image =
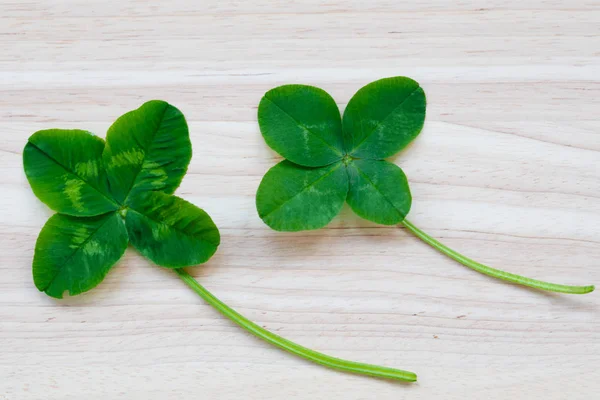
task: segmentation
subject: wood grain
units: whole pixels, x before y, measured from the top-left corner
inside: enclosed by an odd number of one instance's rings
[[[256,215],[253,197],[262,175],[279,158],[263,144],[256,122],[256,107],[263,93],[278,84],[299,82],[319,86],[330,92],[343,108],[354,92],[366,83],[385,76],[408,75],[421,82],[428,96],[428,115],[422,135],[394,160],[407,172],[414,196],[410,220],[455,249],[489,265],[536,278],[568,284],[600,283],[600,3],[596,1],[378,1],[250,1],[0,0],[0,329],[0,400],[135,399],[591,399],[600,393],[600,302],[598,294],[571,296],[542,293],[489,279],[444,258],[402,229],[377,226],[357,218],[346,208],[326,230],[286,235],[269,230]],[[246,334],[201,301],[171,272],[153,267],[131,250],[98,288],[88,294],[58,302],[37,292],[31,278],[32,250],[40,228],[51,213],[33,195],[22,172],[21,151],[29,135],[40,128],[84,128],[103,136],[114,118],[152,98],[167,99],[183,111],[189,120],[195,157],[178,193],[211,213],[222,232],[222,246],[213,260],[193,272],[208,289],[254,321],[303,345],[341,357],[409,369],[419,374],[418,384],[406,385],[338,373],[298,360]]]

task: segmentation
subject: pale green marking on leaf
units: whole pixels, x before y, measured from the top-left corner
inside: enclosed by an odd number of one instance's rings
[[[69,178],[69,175],[65,175],[65,184],[63,192],[71,202],[73,206],[73,208],[80,212],[84,210],[84,205],[81,199],[81,192],[84,182],[78,179]]]
[[[101,254],[103,250],[102,247],[98,241],[94,240],[89,240],[83,247],[82,249],[85,255],[92,256],[96,255]]]
[[[152,226],[152,235],[155,240],[159,240],[161,236],[160,232],[161,228],[160,230],[161,225],[159,224]]]
[[[111,158],[108,167],[112,169],[119,167],[131,166],[139,164],[143,159],[145,154],[143,150],[136,148],[132,148],[128,150],[115,155]]]
[[[154,188],[160,188],[164,187],[168,180],[168,174],[164,168],[162,168],[161,164],[151,160],[144,160],[143,164],[142,169],[147,171],[148,177],[153,178],[148,183]]]
[[[84,226],[79,226],[81,227],[77,227],[73,233],[72,242],[75,247],[78,247],[87,240],[89,234],[88,229]]]
[[[155,240],[161,240],[167,237],[170,233],[169,226],[165,224],[159,223],[157,224],[152,226],[152,235]]]
[[[154,177],[154,180],[150,181],[151,186],[157,188],[158,188],[164,187],[168,179],[168,175],[165,170],[161,168],[156,168],[158,169],[153,169],[148,171],[148,175]]]
[[[77,174],[86,179],[93,178],[97,177],[99,173],[99,166],[97,160],[88,160],[88,161],[75,164],[75,170]]]
[[[144,162],[142,168],[145,169],[156,169],[161,167],[162,166],[158,163],[154,161],[150,160],[144,160]]]

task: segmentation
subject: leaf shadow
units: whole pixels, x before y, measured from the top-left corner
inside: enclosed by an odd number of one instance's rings
[[[326,264],[322,263],[337,259],[332,252],[339,251],[340,246],[352,246],[352,242],[364,241],[368,248],[372,247],[376,251],[386,251],[390,246],[394,246],[395,251],[401,251],[398,247],[403,246],[398,240],[398,236],[408,236],[408,234],[394,226],[379,225],[363,219],[354,213],[348,205],[344,204],[342,210],[326,227],[315,230],[295,232],[277,232],[269,229],[265,235],[261,237],[259,245],[268,248],[269,256],[275,259],[285,260],[285,264],[298,266],[307,264],[307,256],[314,257],[309,265],[320,264],[326,269]],[[321,257],[325,254],[332,257]]]

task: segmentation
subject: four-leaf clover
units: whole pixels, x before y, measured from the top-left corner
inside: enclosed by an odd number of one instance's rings
[[[162,101],[151,101],[120,117],[109,129],[106,142],[88,132],[79,130],[43,130],[32,135],[24,150],[24,168],[34,193],[57,214],[51,217],[42,230],[36,244],[33,265],[34,280],[38,290],[60,299],[67,290],[72,296],[90,290],[102,281],[110,269],[124,253],[129,242],[142,254],[158,265],[170,268],[197,294],[222,314],[250,333],[288,352],[313,362],[338,370],[382,378],[414,382],[418,378],[412,372],[381,366],[350,361],[330,356],[299,345],[267,330],[238,313],[217,298],[182,268],[205,262],[214,254],[220,241],[219,232],[211,219],[204,211],[172,194],[184,176],[191,157],[191,147],[186,121],[178,109]]]
[[[256,202],[259,215],[268,226],[278,231],[295,231],[320,228],[328,224],[339,212],[346,200],[356,214],[373,222],[388,225],[401,223],[410,210],[411,196],[406,176],[399,167],[385,160],[407,146],[421,131],[425,119],[426,101],[424,92],[416,81],[405,77],[393,77],[376,81],[360,89],[348,103],[342,119],[336,103],[330,95],[321,89],[304,85],[287,85],[274,88],[265,94],[258,107],[258,120],[263,137],[268,145],[286,159],[269,170],[264,177],[257,192]]]
[[[424,91],[415,80],[404,77],[392,77],[373,82],[360,89],[348,103],[342,119],[334,100],[324,91],[316,87],[301,85],[287,85],[274,88],[265,94],[258,107],[258,120],[263,137],[268,145],[286,159],[269,170],[262,180],[257,192],[256,203],[259,216],[270,227],[279,231],[296,231],[322,228],[329,223],[340,211],[345,200],[357,215],[373,222],[386,225],[402,224],[412,233],[437,250],[468,267],[489,276],[538,289],[575,294],[591,293],[594,289],[594,285],[580,286],[562,285],[537,280],[495,269],[472,260],[440,243],[406,219],[412,200],[406,176],[399,167],[384,160],[407,146],[421,131],[425,119],[426,101]]]
[[[89,290],[101,282],[111,268],[121,257],[130,243],[143,255],[159,266],[177,268],[206,262],[215,252],[220,242],[219,231],[207,213],[183,199],[172,195],[185,175],[192,153],[187,124],[183,115],[178,109],[163,101],[150,101],[118,118],[109,129],[105,141],[87,131],[54,129],[38,131],[30,137],[23,154],[25,173],[36,196],[56,213],[50,218],[43,228],[36,243],[33,264],[33,276],[36,287],[52,297],[61,298],[66,290],[73,296]]]

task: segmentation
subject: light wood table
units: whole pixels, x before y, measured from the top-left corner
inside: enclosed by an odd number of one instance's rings
[[[0,400],[77,399],[589,399],[600,397],[600,298],[598,293],[582,296],[549,294],[495,281],[445,258],[399,227],[378,226],[355,217],[347,207],[325,230],[292,234],[275,233],[260,221],[255,209],[255,192],[263,174],[280,159],[262,140],[256,121],[257,104],[266,90],[283,83],[307,83],[329,90],[342,110],[356,89],[385,76],[406,75],[420,81],[429,99],[426,126],[416,142],[394,159],[408,174],[414,199],[410,220],[448,245],[480,261],[515,273],[564,284],[600,284],[600,3],[596,1],[402,1],[70,0],[0,1]],[[29,135],[40,128],[84,128],[102,136],[117,116],[155,98],[167,100],[182,110],[189,122],[195,156],[178,194],[208,211],[222,231],[222,244],[214,259],[191,271],[208,289],[254,321],[296,342],[336,356],[412,370],[420,376],[417,384],[401,384],[335,372],[295,358],[250,336],[208,306],[169,271],[151,266],[131,248],[100,286],[86,294],[58,302],[35,290],[30,266],[36,237],[51,212],[35,198],[22,172],[21,152]]]

